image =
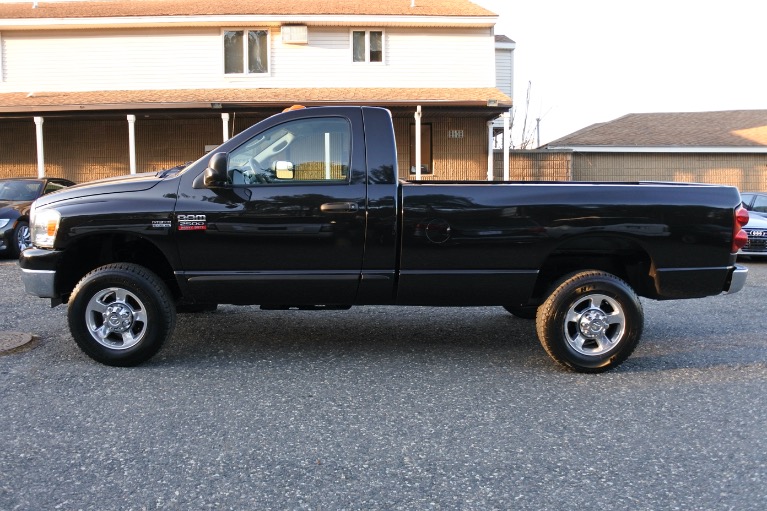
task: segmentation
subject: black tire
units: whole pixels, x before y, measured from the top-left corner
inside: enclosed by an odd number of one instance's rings
[[[28,222],[24,221],[17,222],[17,224],[13,232],[12,242],[9,248],[9,253],[12,258],[18,258],[23,250],[31,246],[31,240]]]
[[[591,270],[568,275],[555,284],[548,298],[539,308],[536,320],[537,334],[542,345],[551,358],[563,366],[578,372],[591,373],[603,372],[619,365],[634,351],[642,334],[644,318],[643,309],[638,297],[629,285],[614,275],[601,271]]]
[[[514,316],[518,318],[531,320],[536,318],[538,307],[536,306],[507,305],[502,307],[508,312]]]
[[[146,361],[156,354],[171,335],[175,326],[176,316],[174,302],[167,287],[159,277],[144,267],[129,263],[114,263],[97,268],[83,277],[72,292],[68,308],[68,321],[70,330],[77,344],[88,356],[101,363],[113,366],[134,366]]]

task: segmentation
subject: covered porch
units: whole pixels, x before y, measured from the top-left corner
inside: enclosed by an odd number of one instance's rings
[[[45,175],[66,178],[79,182],[136,173],[157,171],[197,159],[230,137],[263,119],[295,104],[307,106],[352,105],[380,106],[391,110],[398,147],[399,176],[403,179],[465,180],[493,180],[492,122],[509,111],[511,100],[495,88],[481,89],[249,89],[79,92],[0,95],[0,145],[0,177]],[[414,164],[420,159],[420,168]]]

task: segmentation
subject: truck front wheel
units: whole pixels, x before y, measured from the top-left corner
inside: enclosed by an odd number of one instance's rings
[[[85,275],[76,286],[71,296],[68,309],[68,321],[70,330],[78,346],[89,356],[95,360],[110,366],[132,366],[142,363],[156,354],[172,333],[175,323],[175,307],[168,288],[158,276],[142,266],[128,263],[116,263],[100,267]]]
[[[536,319],[537,333],[542,346],[555,361],[568,368],[580,372],[592,373],[606,371],[622,363],[634,350],[641,336],[644,318],[643,310],[639,299],[629,285],[612,274],[593,270],[568,275],[556,284],[548,298],[539,308]]]

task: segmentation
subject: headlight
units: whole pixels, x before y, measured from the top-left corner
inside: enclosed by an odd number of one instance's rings
[[[33,209],[31,215],[31,237],[33,245],[42,248],[53,248],[60,221],[60,213],[54,209],[37,210]]]
[[[10,219],[0,219],[0,229],[4,228],[10,221]]]

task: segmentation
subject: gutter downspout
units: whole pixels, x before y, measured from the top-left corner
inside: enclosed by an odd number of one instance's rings
[[[38,178],[42,178],[45,176],[44,153],[43,126],[44,121],[43,117],[35,116],[34,118],[34,122],[36,126],[36,136],[37,158],[37,168]]]

